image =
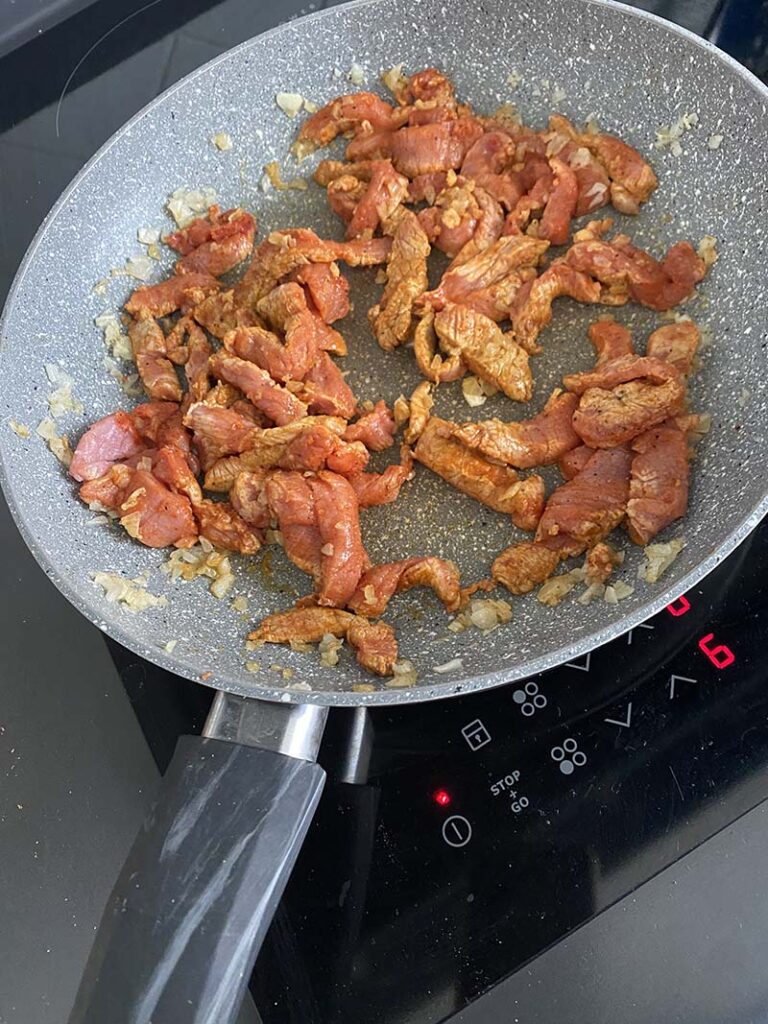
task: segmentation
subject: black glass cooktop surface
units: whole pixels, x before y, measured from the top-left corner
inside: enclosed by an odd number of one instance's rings
[[[346,1020],[438,1024],[768,796],[768,707],[764,664],[768,526],[763,526],[705,581],[648,623],[576,662],[518,685],[448,702],[370,713],[371,750],[357,785],[343,780],[353,713],[334,712],[321,756],[330,779],[318,815],[254,973],[252,989],[266,1024],[329,1024]],[[300,11],[298,5],[255,4],[248,0],[132,3],[96,1],[68,17],[58,11],[58,24],[22,46],[3,46],[0,118],[0,299],[40,221],[69,179],[123,121],[175,80],[229,47]],[[180,733],[199,730],[211,699],[209,692],[156,669],[106,640],[157,764],[164,768]],[[759,73],[766,71],[765,4],[676,2],[642,4],[718,41]],[[23,544],[4,511],[0,524],[4,547]],[[58,596],[52,592],[48,616],[58,615]],[[13,610],[2,628],[14,630]],[[75,629],[92,630],[82,619]]]

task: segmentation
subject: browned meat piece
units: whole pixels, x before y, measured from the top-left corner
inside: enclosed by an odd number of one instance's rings
[[[650,357],[624,356],[604,364],[594,371],[566,376],[564,382],[569,390],[582,396],[573,418],[574,429],[584,442],[594,448],[609,448],[625,442],[682,410],[685,399],[685,382],[678,370],[672,365]]]
[[[453,259],[472,238],[476,232],[481,211],[475,196],[475,188],[472,182],[462,181],[462,183],[447,187],[437,196],[434,204],[419,213],[418,218],[430,242],[441,251]]]
[[[505,549],[492,563],[491,571],[493,579],[507,588],[511,593],[519,595],[527,593],[546,580],[554,571],[559,561],[558,553],[536,542],[523,542]]]
[[[392,674],[398,654],[398,647],[394,631],[391,626],[383,622],[371,623],[366,618],[355,616],[349,626],[347,638],[350,645],[356,652],[356,657],[362,668],[381,676],[387,676]]]
[[[325,323],[331,324],[349,314],[349,281],[341,274],[337,262],[325,263],[311,263],[301,267],[294,272],[294,279],[304,286],[313,305]],[[320,347],[327,348],[327,344]]]
[[[478,210],[476,226],[472,236],[463,246],[452,261],[449,269],[453,269],[465,263],[487,249],[499,240],[504,224],[504,218],[502,208],[495,198],[484,189],[478,186],[474,190],[474,195]],[[503,294],[509,290],[509,285],[498,285],[491,290],[493,294],[498,294],[500,302]]]
[[[368,182],[371,177],[374,161],[368,161],[350,162],[326,159],[320,161],[313,175],[314,180],[321,186],[326,187],[333,182],[343,177],[355,178],[359,182]]]
[[[408,179],[396,172],[388,159],[372,162],[370,180],[366,189],[356,206],[347,227],[346,235],[347,239],[360,238],[371,238],[378,227],[390,218],[400,204],[406,199],[408,191]]]
[[[634,355],[631,332],[625,327],[610,318],[593,322],[588,329],[588,336],[595,350],[596,358],[595,368],[602,367],[605,363],[626,355]]]
[[[549,497],[538,526],[535,539],[540,544],[550,547],[562,557],[578,554],[604,538],[624,519],[629,493],[629,479],[632,454],[624,446],[607,450],[597,451],[587,462],[583,470],[571,480],[555,489]]]
[[[549,160],[554,178],[551,190],[539,222],[538,233],[539,237],[549,240],[553,245],[563,245],[568,242],[571,221],[575,214],[578,198],[579,187],[576,175],[569,165],[555,156]]]
[[[646,201],[657,186],[658,180],[652,168],[634,148],[619,138],[606,133],[586,134],[579,136],[579,143],[593,153],[606,169],[611,179],[611,202],[616,209],[625,214],[637,214],[641,203]]]
[[[90,426],[81,437],[78,443],[69,468],[70,475],[79,482],[94,480],[107,474],[113,464],[140,453],[146,448],[146,444],[130,415],[121,410],[97,421]]]
[[[371,451],[381,451],[392,446],[396,427],[392,414],[384,401],[380,400],[371,412],[363,414],[356,422],[349,425],[344,434],[344,439],[350,442],[361,441]]]
[[[515,296],[526,278],[524,271],[534,268],[550,244],[546,241],[524,236],[507,236],[501,238],[476,255],[445,273],[437,289],[424,293],[421,302],[441,309],[447,302],[468,305],[497,321],[507,317]]]
[[[268,475],[265,486],[267,504],[272,516],[276,519],[283,539],[283,545],[286,555],[298,568],[312,576],[316,583],[320,580],[323,541],[318,528],[314,496],[307,480],[301,472],[276,470]]]
[[[313,365],[307,373],[304,380],[304,386],[300,393],[302,400],[306,402],[310,413],[317,415],[326,415],[348,419],[355,414],[357,402],[354,395],[344,378],[342,372],[326,351],[321,351]]]
[[[437,354],[437,336],[434,328],[435,314],[433,308],[428,308],[418,322],[414,332],[413,348],[417,364],[421,372],[428,380],[436,383],[456,380],[463,376],[466,371],[465,365],[459,356],[452,356],[446,360]]]
[[[571,169],[575,173],[578,185],[578,196],[575,215],[579,217],[592,212],[609,202],[610,186],[610,179],[604,167],[589,150],[578,142],[579,135],[567,119],[559,115],[551,115],[549,121],[550,131],[547,136],[548,151],[554,153],[562,160],[568,163]]]
[[[427,261],[430,251],[429,241],[415,214],[401,206],[384,224],[385,233],[392,236],[392,247],[387,266],[387,281],[379,303],[370,309],[368,316],[376,338],[383,349],[390,351],[407,339],[410,333],[414,301],[427,288]]]
[[[349,481],[355,492],[360,508],[367,508],[394,502],[398,497],[404,483],[413,478],[413,462],[410,450],[406,445],[401,450],[401,463],[388,466],[382,473],[359,472],[349,476]]]
[[[432,394],[432,384],[428,381],[424,381],[416,387],[409,400],[409,414],[408,423],[404,435],[405,442],[409,445],[413,444],[417,441],[427,424],[434,401]]]
[[[505,334],[492,319],[473,309],[461,305],[447,304],[435,316],[434,326],[442,348],[450,355],[458,357],[471,371],[500,389],[509,397],[518,401],[527,401],[532,397],[533,381],[528,362],[528,354],[516,342],[511,334]]]
[[[408,111],[394,107],[372,92],[360,92],[339,97],[331,101],[314,114],[303,124],[298,137],[297,152],[303,154],[328,145],[340,134],[358,130],[367,123],[371,131],[377,132],[395,129],[407,120]]]
[[[191,505],[187,497],[173,492],[158,480],[149,470],[137,469],[133,473],[123,495],[123,499],[118,509],[121,524],[131,537],[150,547],[157,548],[169,546],[188,547],[194,544],[197,539],[197,531]]]
[[[522,191],[518,177],[508,169],[514,163],[515,153],[515,144],[510,135],[502,131],[487,131],[469,148],[461,167],[461,176],[475,181],[477,185],[484,189],[508,210],[513,209],[521,197]]]
[[[462,425],[455,430],[455,436],[467,446],[478,450],[489,457],[522,469],[553,463],[566,453],[580,444],[580,438],[573,429],[572,418],[579,401],[575,395],[555,391],[549,399],[541,413],[529,420],[516,422],[503,422],[497,419]]]
[[[268,470],[242,471],[237,477],[230,491],[230,499],[233,507],[245,522],[258,528],[265,528],[269,526],[270,518],[265,486]]]
[[[192,448],[190,432],[183,426],[183,417],[181,409],[176,403],[151,401],[137,406],[131,411],[131,417],[137,430],[146,442],[157,448],[169,445],[177,447],[184,455],[193,472],[198,472],[198,461]]]
[[[332,180],[327,187],[327,200],[330,208],[346,225],[350,224],[357,208],[368,190],[367,182],[359,180],[351,175],[343,175]],[[374,163],[379,161],[370,161]]]
[[[589,549],[584,565],[586,582],[590,584],[597,583],[605,583],[610,576],[614,568],[621,563],[620,554],[605,542],[599,542]]]
[[[520,291],[512,317],[515,336],[520,345],[531,353],[540,351],[537,339],[543,328],[549,324],[552,318],[552,303],[556,297],[567,296],[583,303],[594,303],[600,301],[601,290],[600,285],[585,274],[575,271],[566,264],[558,262],[552,265],[532,281],[529,287]]]
[[[349,600],[354,592],[361,575],[369,562],[361,539],[358,502],[353,488],[345,478],[337,474],[324,470],[306,479],[314,501],[316,520],[321,542],[320,586],[318,596],[318,604],[343,607]]]
[[[221,284],[213,277],[206,273],[189,273],[182,275],[175,275],[157,284],[144,286],[134,291],[124,306],[127,312],[139,319],[163,317],[180,309],[184,312],[189,311],[200,304],[210,293],[217,291]]]
[[[186,495],[194,507],[202,501],[202,491],[195,475],[191,468],[187,459],[182,451],[174,445],[167,445],[160,448],[153,457],[152,464],[152,471],[156,478],[177,493]]]
[[[217,547],[238,552],[242,554],[255,554],[262,545],[262,536],[258,530],[244,520],[229,502],[213,501],[205,499],[192,508],[198,524],[200,535]]]
[[[586,445],[580,444],[579,446],[567,452],[560,457],[558,461],[558,467],[561,473],[566,480],[571,480],[584,468],[588,460],[589,460],[596,450]]]
[[[162,329],[155,319],[133,320],[128,329],[133,355],[140,378],[150,398],[162,401],[180,401],[182,397],[182,389],[175,370],[167,355],[166,340]]]
[[[415,73],[409,77],[401,79],[395,90],[395,97],[400,105],[414,104],[417,109],[424,109],[432,105],[447,108],[452,108],[456,106],[454,87],[450,80],[441,72],[434,67],[430,67]]]
[[[393,629],[385,623],[373,623],[340,609],[314,606],[293,609],[266,617],[248,636],[248,640],[262,643],[319,642],[328,634],[347,638],[352,648],[356,650],[357,659],[361,666],[379,675],[391,675],[397,656],[397,645]]]
[[[252,214],[240,209],[233,209],[222,212],[216,206],[209,208],[208,218],[199,218],[183,229],[167,237],[165,242],[184,256],[176,265],[177,274],[205,273],[218,277],[232,269],[250,255],[253,247],[256,230],[256,224]]]
[[[684,376],[690,374],[694,358],[700,342],[700,332],[694,321],[686,320],[665,325],[657,329],[649,336],[647,344],[647,356],[655,358],[670,363]]]
[[[452,436],[454,425],[434,417],[429,420],[414,450],[415,458],[456,488],[499,512],[510,515],[514,524],[522,529],[535,530],[544,505],[544,485],[540,477],[534,475],[522,480],[511,468],[488,461]]]
[[[631,245],[625,237],[617,236],[610,242],[599,239],[576,241],[563,257],[568,265],[600,282],[607,291],[600,300],[620,303],[629,297],[642,304],[659,311],[670,309],[691,295],[696,285],[705,276],[706,267],[689,242],[678,242],[670,248],[661,263],[647,253]]]
[[[390,156],[397,171],[409,178],[424,174],[460,168],[466,154],[483,132],[482,126],[476,118],[464,117],[453,120],[409,126],[382,138],[376,151],[382,156]],[[348,147],[346,156],[361,155],[358,148]]]
[[[221,340],[231,331],[240,326],[253,326],[261,323],[260,318],[251,310],[236,306],[234,288],[221,292],[215,292],[209,295],[199,304],[194,307],[192,314],[199,324],[215,337]]]
[[[211,442],[220,455],[243,452],[254,447],[263,431],[255,426],[252,420],[233,409],[216,406],[211,406],[204,402],[191,404],[184,417],[183,424],[194,432],[196,442],[201,434]]]
[[[408,198],[409,203],[416,203],[424,201],[431,205],[442,190],[448,186],[448,178],[456,172],[450,171],[446,172],[440,171],[415,176],[409,183]]]
[[[279,426],[303,417],[307,415],[307,406],[288,390],[273,381],[269,374],[253,363],[240,359],[222,350],[212,357],[209,364],[211,371],[215,376],[228,382],[241,389],[255,406],[262,411]]]
[[[370,567],[361,577],[357,588],[348,605],[355,613],[371,618],[378,618],[383,614],[392,596],[417,586],[431,587],[448,612],[458,612],[461,602],[460,577],[458,567],[452,562],[434,557],[412,557],[402,561]]]
[[[134,471],[130,466],[121,463],[114,463],[108,469],[106,473],[93,479],[89,479],[82,483],[78,491],[80,499],[95,510],[117,509],[122,502]]]
[[[688,500],[689,452],[686,432],[673,419],[667,421],[635,438],[631,446],[635,454],[632,463],[627,513],[628,533],[636,544],[646,545],[665,527],[685,514]]]
[[[186,336],[186,358],[184,362],[184,368],[187,381],[187,394],[184,399],[187,404],[203,400],[212,386],[209,374],[209,359],[212,354],[212,348],[204,331],[190,318],[186,317],[179,321],[173,330],[176,331],[182,323]]]

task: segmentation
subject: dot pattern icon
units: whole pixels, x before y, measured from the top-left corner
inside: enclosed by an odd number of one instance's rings
[[[587,757],[583,752],[579,750],[577,741],[569,737],[563,741],[562,745],[557,745],[552,748],[550,752],[551,758],[557,763],[562,774],[567,775],[571,775],[576,769],[584,766],[587,762]]]
[[[538,711],[546,707],[548,703],[546,696],[539,691],[538,684],[530,680],[521,688],[514,691],[512,695],[514,702],[520,705],[522,714],[527,717],[531,717]]]

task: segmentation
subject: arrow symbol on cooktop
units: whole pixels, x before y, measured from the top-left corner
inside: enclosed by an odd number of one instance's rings
[[[630,727],[632,712],[632,702],[629,702],[627,706],[626,717],[622,720],[607,718],[603,721],[608,724],[612,724],[624,728],[628,728]]]
[[[570,667],[582,671],[589,672],[591,660],[591,652],[588,652],[581,662],[569,662],[565,663],[566,667]]]
[[[674,699],[676,683],[681,682],[696,684],[698,680],[673,674],[670,676],[669,685],[669,700]]]

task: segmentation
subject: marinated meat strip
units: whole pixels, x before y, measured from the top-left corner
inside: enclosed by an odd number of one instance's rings
[[[119,462],[111,465],[104,475],[86,480],[81,484],[78,492],[80,499],[95,510],[116,510],[122,502],[134,470],[128,465]]]
[[[368,317],[377,340],[383,349],[390,351],[407,339],[411,329],[414,301],[427,287],[427,261],[430,251],[429,242],[416,214],[400,206],[385,222],[384,229],[392,238],[392,248],[387,264],[387,282],[380,301],[369,310]]]
[[[558,467],[563,477],[567,480],[573,479],[585,466],[587,462],[596,450],[586,445],[581,444],[565,453],[558,460]]]
[[[467,305],[496,320],[507,318],[514,298],[525,279],[525,271],[534,269],[550,244],[546,241],[523,236],[507,236],[500,239],[472,258],[445,273],[437,289],[425,293],[420,301],[440,310],[447,302]]]
[[[626,447],[618,447],[608,450],[596,451],[573,479],[556,488],[549,497],[537,528],[535,541],[557,551],[562,558],[578,554],[604,538],[624,519],[629,495],[629,482],[632,454]]]
[[[477,185],[488,192],[494,199],[508,210],[512,210],[522,196],[522,189],[519,179],[509,169],[515,158],[515,143],[511,136],[502,131],[486,131],[468,150],[461,167],[461,177],[474,180]]]
[[[173,492],[163,484],[148,470],[137,469],[133,472],[118,510],[121,524],[129,535],[147,546],[157,548],[169,546],[186,547],[192,546],[197,541],[197,530],[191,504],[188,498]]]
[[[538,235],[554,245],[565,245],[569,238],[571,220],[575,215],[578,200],[579,186],[576,174],[566,162],[555,157],[549,160],[553,175],[553,183],[538,226]]]
[[[552,320],[552,302],[559,297],[566,296],[582,303],[594,303],[600,301],[601,292],[600,285],[585,274],[575,270],[564,263],[558,262],[549,267],[519,292],[512,314],[513,330],[518,343],[530,353],[535,353],[541,350],[537,342],[539,334]]]
[[[371,567],[361,576],[357,589],[347,605],[351,610],[368,618],[378,618],[383,614],[393,595],[420,586],[431,587],[448,612],[457,612],[462,602],[459,570],[453,562],[434,557],[413,557],[401,561]]]
[[[152,472],[156,478],[177,493],[186,495],[194,507],[203,500],[202,491],[195,474],[183,452],[174,445],[166,445],[158,449],[152,460]]]
[[[427,424],[434,401],[432,394],[432,384],[428,381],[424,381],[416,387],[408,402],[408,423],[404,433],[404,440],[409,446],[417,441]]]
[[[255,364],[238,358],[221,349],[210,360],[210,368],[213,375],[228,382],[241,389],[255,406],[262,411],[276,424],[280,426],[307,415],[307,406],[293,394],[272,379],[269,374]]]
[[[329,145],[338,135],[359,130],[367,124],[370,130],[377,132],[392,130],[407,121],[408,111],[394,107],[372,92],[360,92],[339,97],[324,106],[306,121],[299,132],[298,141],[299,153],[305,153]]]
[[[502,585],[512,593],[518,595],[530,592],[547,579],[554,571],[560,560],[558,553],[543,545],[535,542],[523,542],[509,547],[499,554],[492,564],[491,571],[493,580]]]
[[[580,439],[572,425],[573,415],[578,405],[577,395],[556,391],[550,397],[541,413],[529,420],[514,422],[504,422],[497,419],[461,425],[455,429],[454,436],[470,448],[475,449],[492,458],[521,469],[525,469],[553,463],[580,444]]]
[[[368,187],[367,182],[350,175],[344,175],[331,181],[327,186],[326,195],[329,207],[348,227],[360,202],[366,194]]]
[[[621,563],[621,556],[608,544],[604,542],[599,542],[588,550],[584,564],[585,576],[587,584],[600,583],[605,583],[610,576],[614,568]]]
[[[391,675],[397,656],[397,642],[392,628],[385,623],[371,623],[367,620],[340,609],[314,606],[293,609],[266,617],[248,637],[250,641],[260,643],[320,642],[327,634],[346,638],[356,653],[358,662],[366,669],[380,675]]]
[[[426,201],[429,205],[433,204],[437,196],[444,189],[449,186],[449,179],[453,180],[454,171],[440,171],[415,176],[409,183],[408,196],[408,202],[415,203]]]
[[[304,378],[304,386],[300,393],[302,400],[307,403],[310,414],[349,418],[355,414],[357,402],[354,395],[339,368],[326,351],[321,351]]]
[[[312,576],[316,583],[320,580],[322,555],[320,550],[323,544],[318,526],[314,495],[306,478],[300,472],[276,470],[269,474],[265,486],[266,501],[271,514],[277,521],[283,540],[283,545],[286,555],[298,568]]]
[[[317,524],[321,542],[320,588],[318,594],[318,604],[343,607],[349,600],[354,592],[361,575],[369,562],[361,539],[358,502],[354,489],[345,478],[337,474],[324,470],[306,480],[313,497]]]
[[[240,472],[230,491],[230,500],[233,507],[245,522],[258,528],[265,528],[269,526],[270,515],[266,492],[266,483],[268,471],[264,469]]]
[[[192,447],[189,431],[184,427],[182,410],[176,403],[152,401],[138,405],[132,411],[131,415],[134,425],[146,444],[159,448],[170,445],[180,449],[193,472],[198,472],[199,467],[197,459]]]
[[[453,269],[465,263],[487,249],[500,238],[504,224],[504,218],[502,208],[496,199],[486,190],[478,186],[474,191],[474,196],[478,211],[476,226],[471,238],[465,243],[453,259],[449,269]],[[500,285],[496,290],[501,294],[506,292]]]
[[[647,356],[670,363],[684,376],[689,375],[693,365],[693,361],[701,339],[700,331],[694,322],[689,320],[685,320],[661,326],[649,336],[647,343]]]
[[[586,444],[594,448],[609,448],[623,443],[681,411],[685,401],[685,382],[678,370],[672,365],[657,359],[629,355],[606,363],[594,371],[566,376],[563,381],[569,390],[582,396],[573,418],[573,428]]]
[[[533,382],[526,351],[519,346],[510,333],[505,334],[492,319],[475,310],[461,305],[447,304],[435,316],[434,327],[442,348],[450,355],[458,357],[471,371],[501,390],[510,398],[517,401],[529,401],[532,395]]]
[[[370,180],[375,161],[364,161],[352,162],[324,159],[319,162],[313,176],[316,183],[324,187],[343,177],[351,177],[362,183]]]
[[[623,356],[634,355],[631,332],[625,327],[610,318],[593,322],[588,329],[588,336],[594,348],[596,356],[595,368],[599,368],[606,363]]]
[[[578,134],[567,119],[559,115],[552,115],[549,119],[549,132],[547,136],[547,151],[567,163],[576,176],[578,187],[578,195],[575,213],[577,217],[593,212],[607,203],[610,197],[610,179],[604,167],[588,149],[580,144]]]
[[[181,275],[175,275],[157,284],[144,286],[134,291],[124,306],[127,312],[138,319],[157,318],[168,315],[180,309],[185,313],[198,306],[206,297],[220,288],[220,284],[216,278],[206,273],[188,273]]]
[[[455,355],[447,359],[443,359],[437,352],[437,346],[438,340],[434,325],[435,319],[435,311],[428,307],[418,322],[414,332],[413,348],[417,364],[421,372],[428,380],[436,383],[456,380],[463,376],[466,371],[466,367],[460,357]]]
[[[200,435],[204,436],[215,448],[222,455],[244,452],[254,447],[263,432],[251,419],[234,409],[208,405],[204,401],[191,404],[184,416],[183,424],[192,430],[197,440]]]
[[[475,234],[481,214],[481,209],[475,197],[475,187],[473,182],[463,182],[447,187],[436,198],[434,204],[421,211],[418,216],[419,221],[430,241],[434,246],[452,258],[456,256]]]
[[[399,205],[406,199],[408,191],[408,179],[396,172],[390,160],[382,160],[372,162],[370,179],[364,193],[357,204],[347,226],[346,237],[350,239],[359,238],[371,238],[379,225],[384,223],[392,216]]]
[[[243,518],[230,503],[203,499],[200,503],[193,506],[193,511],[201,536],[217,547],[238,552],[247,555],[256,553],[262,545],[262,534]]]
[[[381,451],[392,446],[396,427],[395,421],[388,407],[384,401],[380,400],[371,412],[363,414],[356,422],[349,425],[344,434],[345,440],[352,442],[361,440],[370,451]]]
[[[294,271],[294,279],[304,286],[313,306],[326,324],[331,324],[349,314],[349,282],[341,273],[336,262],[329,263],[310,263]]]
[[[214,205],[209,210],[207,218],[199,218],[183,229],[169,236],[165,240],[170,247],[181,253],[183,257],[176,265],[176,274],[203,273],[218,277],[232,269],[249,256],[252,251],[256,232],[256,224],[252,215],[241,209],[233,209],[222,212]]]
[[[453,120],[405,127],[381,139],[377,151],[382,156],[390,156],[397,171],[410,178],[425,174],[460,168],[466,154],[483,133],[483,127],[477,119],[470,117],[463,117]],[[347,150],[347,156],[351,157],[360,150],[350,146]]]
[[[686,431],[673,420],[668,420],[637,437],[632,441],[632,449],[635,454],[632,460],[627,519],[628,531],[631,539],[638,544],[648,544],[662,529],[685,514],[688,500],[689,465],[689,450]]]
[[[208,361],[213,351],[205,333],[191,317],[182,317],[166,338],[166,345],[169,357],[174,362],[183,363],[187,384],[187,393],[184,400],[187,404],[204,399],[211,387],[208,365]]]
[[[197,322],[202,327],[219,340],[223,340],[228,333],[240,326],[249,326],[260,325],[261,321],[254,311],[236,305],[234,288],[229,290],[211,293],[192,309],[192,315]]]
[[[152,399],[164,401],[180,401],[182,397],[182,389],[173,365],[167,355],[166,339],[162,329],[155,319],[147,319],[131,321],[128,331],[135,363],[145,389]]]
[[[69,474],[77,481],[89,481],[105,475],[113,464],[140,453],[147,447],[129,413],[118,411],[99,420],[90,426],[79,440],[69,467]]]
[[[401,463],[388,466],[382,473],[357,472],[348,476],[349,481],[357,497],[360,508],[367,508],[392,503],[397,499],[404,483],[413,478],[413,461],[410,450],[406,445],[401,450]]]
[[[453,424],[434,417],[429,420],[414,449],[414,457],[457,489],[499,512],[510,515],[514,524],[522,529],[535,530],[544,506],[544,484],[540,477],[533,475],[521,480],[512,468],[490,462],[464,445],[453,436]]]

